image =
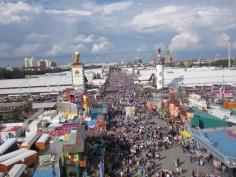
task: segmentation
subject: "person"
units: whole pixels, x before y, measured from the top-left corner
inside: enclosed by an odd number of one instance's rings
[[[51,158],[52,168],[54,169],[55,160],[55,156],[53,154]]]
[[[122,170],[120,172],[120,177],[124,177],[124,174]]]
[[[180,163],[180,161],[179,156],[176,161],[177,163],[177,167],[179,167]]]
[[[190,157],[190,163],[193,163],[193,159],[191,154]]]
[[[193,169],[192,173],[192,177],[196,177],[195,172]]]
[[[130,171],[129,167],[127,167],[126,174],[127,177],[131,176],[130,175],[130,173],[129,175]]]
[[[222,167],[222,171],[223,175],[226,174],[226,166],[224,165],[222,165],[221,169]]]

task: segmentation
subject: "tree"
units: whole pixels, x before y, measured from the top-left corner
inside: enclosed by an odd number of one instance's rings
[[[32,112],[32,103],[30,102],[28,102],[22,106],[22,111],[23,111],[28,114],[28,113]]]
[[[55,68],[51,69],[37,70],[28,70],[16,68],[14,68],[11,70],[9,70],[5,68],[0,68],[0,79],[10,79],[25,78],[26,75],[36,75],[48,73],[53,73],[65,71],[71,70],[69,69],[65,69]]]
[[[232,63],[232,65],[235,69],[236,67],[236,59],[234,59]]]
[[[12,116],[12,120],[13,120],[17,122],[19,121],[22,113],[21,109],[19,107],[17,108],[14,110],[13,109]]]
[[[213,62],[213,65],[217,67],[227,67],[228,65],[228,60],[217,60]]]
[[[185,66],[183,62],[181,62],[179,63],[179,67],[180,67],[184,68]]]

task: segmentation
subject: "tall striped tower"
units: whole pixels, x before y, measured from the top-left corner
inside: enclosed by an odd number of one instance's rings
[[[156,64],[156,86],[157,90],[159,90],[163,88],[164,86],[164,70],[163,61],[161,57],[161,49],[159,48],[157,52],[158,54],[157,53]]]

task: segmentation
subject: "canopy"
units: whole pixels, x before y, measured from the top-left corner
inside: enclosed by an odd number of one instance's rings
[[[191,134],[187,131],[185,130],[180,133],[187,138],[191,138]]]

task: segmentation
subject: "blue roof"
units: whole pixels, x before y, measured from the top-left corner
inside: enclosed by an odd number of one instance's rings
[[[229,156],[233,156],[236,157],[236,130],[234,130],[235,134],[235,136],[230,136],[229,134],[229,130],[218,130],[220,131],[215,130],[217,131],[205,132],[205,133],[208,138],[215,143],[216,143],[218,148],[223,151],[225,155]]]
[[[60,169],[57,167],[54,168],[54,172],[53,173],[52,166],[48,167],[50,166],[45,167],[41,168],[41,167],[36,169],[35,173],[34,173],[33,177],[58,177],[62,176],[60,174]]]
[[[88,121],[87,123],[88,127],[92,127],[96,126],[96,121]]]

